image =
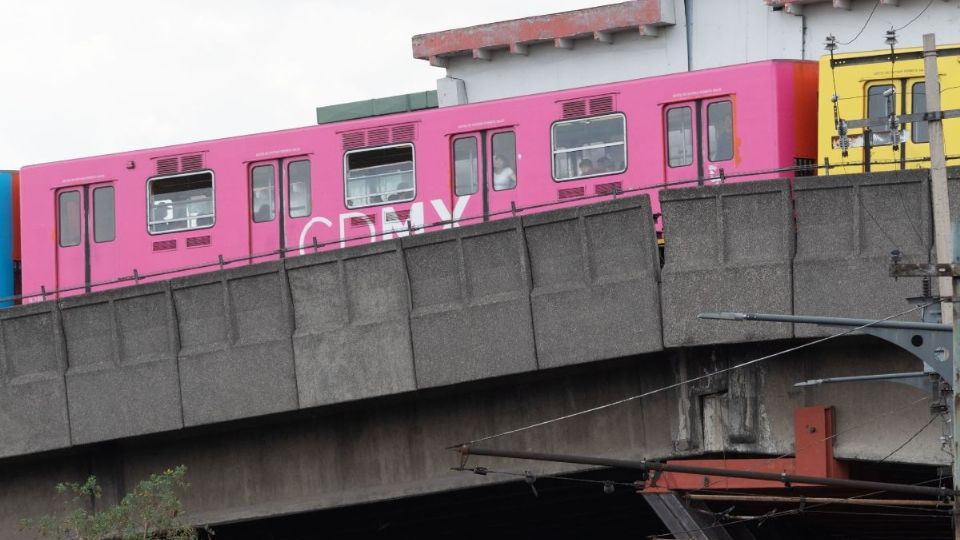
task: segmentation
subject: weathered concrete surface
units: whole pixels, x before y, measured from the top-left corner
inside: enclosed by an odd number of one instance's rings
[[[733,324],[696,319],[699,313],[723,311],[791,313],[793,305],[792,259],[794,244],[794,227],[789,183],[785,180],[775,180],[660,191],[660,199],[664,222],[665,245],[662,290],[663,305],[664,343],[667,347],[780,339],[793,337],[791,325],[773,325],[757,323]]]
[[[629,198],[591,206],[584,206],[524,217],[523,221],[531,264],[532,284],[531,298],[538,358],[541,367],[551,367],[662,350],[659,287],[660,274],[652,215],[647,198]]]
[[[0,389],[1,458],[371,398],[572,364],[661,350],[657,256],[649,197],[639,196],[584,207],[303,256],[11,309],[0,314],[3,337]]]
[[[927,170],[911,170],[865,175],[846,175],[797,179],[795,183],[797,222],[797,252],[794,261],[794,305],[796,314],[870,318],[882,318],[910,308],[905,298],[920,295],[920,279],[893,279],[887,274],[891,251],[900,250],[903,262],[927,262],[931,246],[931,211]],[[798,325],[797,337],[830,334],[832,329]],[[907,318],[920,319],[917,312]]]
[[[449,471],[459,460],[445,447],[664,387],[679,380],[755,357],[783,346],[782,342],[684,349],[682,362],[673,351],[501,378],[494,383],[466,383],[455,388],[405,394],[271,417],[269,421],[246,421],[83,447],[29,458],[0,462],[0,537],[16,539],[15,520],[54,508],[51,487],[56,481],[80,479],[94,470],[105,483],[127,490],[146,474],[180,464],[188,465],[192,488],[183,499],[194,521],[214,524],[463,488],[505,479]],[[754,366],[749,372],[730,372],[611,408],[482,443],[488,446],[635,459],[671,457],[723,452],[778,456],[793,452],[793,410],[806,405],[831,404],[837,408],[836,450],[839,458],[876,460],[886,456],[929,420],[928,392],[884,381],[797,389],[792,383],[812,377],[918,369],[918,363],[900,350],[873,339],[848,337]],[[940,427],[933,424],[889,460],[943,465],[949,458],[939,450]],[[576,467],[475,457],[467,463],[508,471],[569,472]],[[744,396],[756,398],[744,404]]]

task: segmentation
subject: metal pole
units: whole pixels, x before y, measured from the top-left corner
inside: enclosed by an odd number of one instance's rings
[[[873,499],[859,498],[802,497],[794,497],[759,495],[711,495],[695,493],[690,493],[683,496],[690,500],[736,502],[778,502],[804,504],[832,504],[862,506],[898,506],[921,507],[940,507],[951,506],[953,503],[936,500]]]
[[[960,405],[960,355],[957,354],[960,350],[960,302],[953,302],[953,328],[951,353],[953,373],[952,384],[952,391],[953,395],[951,417],[953,429],[952,437],[953,463],[953,485],[955,491],[960,484],[960,438],[960,428],[957,421],[957,412]],[[960,497],[954,496],[953,528],[955,540],[960,540]],[[954,254],[954,262],[960,261],[960,238],[960,223],[952,223],[953,243],[956,250]],[[952,291],[960,290],[960,276],[953,276],[952,281]]]
[[[890,483],[797,475],[785,473],[770,473],[755,471],[742,471],[708,467],[688,466],[652,461],[635,461],[585,456],[567,455],[521,451],[515,451],[480,448],[465,445],[455,448],[464,458],[470,455],[479,455],[554,462],[636,469],[643,471],[657,471],[721,477],[742,478],[790,484],[807,484],[863,490],[921,495],[933,497],[955,496],[959,493],[952,489],[914,485],[907,485]]]
[[[949,206],[944,143],[942,121],[937,119],[927,121],[931,162],[931,195],[934,218],[935,245],[937,253],[937,263],[949,263],[954,252],[949,227],[951,220]],[[925,96],[926,110],[932,112],[941,112],[940,87],[938,72],[936,44],[934,34],[924,34],[923,39],[923,48],[925,79]],[[940,296],[952,296],[952,285],[950,277],[941,277],[939,281]],[[944,302],[942,305],[943,323],[950,323],[953,312],[948,302]]]

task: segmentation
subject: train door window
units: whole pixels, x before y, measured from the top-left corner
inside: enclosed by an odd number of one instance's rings
[[[115,237],[116,228],[115,209],[115,198],[114,189],[112,186],[93,188],[93,219],[94,241],[98,243],[114,241]]]
[[[454,140],[453,148],[454,160],[454,177],[455,191],[456,195],[461,196],[472,194],[477,192],[478,188],[478,175],[479,167],[478,160],[479,154],[477,141],[477,137],[463,137]]]
[[[914,83],[911,89],[911,112],[915,114],[927,112],[925,89],[925,83]],[[912,122],[911,133],[911,140],[915,143],[929,143],[928,123],[926,121]]]
[[[881,119],[886,119],[890,113],[895,111],[889,111],[889,104],[886,92],[894,89],[893,85],[887,84],[869,86],[867,92],[868,97],[867,104],[867,118],[872,120]],[[871,140],[871,145],[876,146],[888,145],[892,143],[892,137],[888,129],[884,127],[874,128]]]
[[[311,184],[310,163],[308,160],[292,161],[288,166],[289,217],[294,218],[310,216],[312,210],[311,205]]]
[[[58,203],[58,234],[60,247],[68,247],[80,245],[81,233],[81,223],[80,192],[75,190],[60,193]]]
[[[515,133],[511,131],[497,132],[492,137],[493,189],[497,191],[513,189],[517,186],[517,158]]]
[[[670,167],[679,167],[691,165],[693,161],[693,145],[692,112],[691,107],[678,107],[667,110],[667,132],[668,162]]]
[[[558,122],[552,125],[553,180],[564,181],[595,176],[620,173],[626,170],[625,119],[623,114],[610,115]]]
[[[357,150],[349,152],[344,156],[345,203],[348,209],[375,205],[390,202],[402,202],[415,199],[414,150],[412,143],[365,150]]]
[[[274,182],[275,174],[273,165],[261,165],[253,168],[251,172],[251,203],[252,220],[257,223],[272,221],[275,217],[275,189]]]
[[[708,160],[713,161],[726,161],[733,158],[733,134],[732,101],[718,101],[708,104],[707,109],[708,151]]]
[[[215,219],[214,190],[214,180],[213,173],[208,171],[150,179],[147,184],[148,200],[148,233],[156,234],[213,227]]]

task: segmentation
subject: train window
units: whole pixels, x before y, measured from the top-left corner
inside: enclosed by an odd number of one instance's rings
[[[273,165],[261,165],[253,168],[251,172],[251,215],[253,222],[258,223],[272,221],[275,217],[275,188],[274,183],[275,173]]]
[[[459,138],[454,140],[453,148],[454,158],[454,177],[455,191],[456,195],[461,196],[472,194],[477,192],[478,188],[478,156],[477,139],[474,137]]]
[[[344,158],[345,194],[345,203],[347,208],[356,208],[392,202],[400,202],[412,200],[415,196],[414,149],[412,143],[378,148],[352,151],[347,153]]]
[[[516,187],[517,183],[517,165],[516,140],[514,131],[506,131],[495,133],[492,138],[493,162],[493,189],[498,191],[512,189]]]
[[[80,245],[81,231],[80,191],[75,191],[60,192],[58,204],[59,208],[58,231],[59,243],[60,247],[68,247]]]
[[[887,84],[877,85],[868,87],[867,114],[868,119],[886,119],[889,114],[886,92],[894,89],[893,85]],[[893,141],[891,132],[886,126],[885,122],[876,122],[874,126],[870,144],[873,146],[891,145]]]
[[[114,189],[111,185],[107,187],[101,187],[93,189],[93,201],[94,241],[98,243],[105,242],[112,242],[115,238],[115,198]]]
[[[552,125],[553,178],[557,181],[565,181],[581,178],[620,173],[626,169],[625,137],[625,118],[623,114],[610,115],[558,122]]]
[[[214,190],[214,179],[212,171],[201,172],[149,179],[147,186],[148,196],[148,233],[157,234],[213,227],[215,219]]]
[[[914,114],[927,112],[925,90],[925,83],[915,83],[912,87],[911,99],[912,97],[911,109]],[[929,143],[928,123],[926,121],[912,122],[911,135],[911,140],[915,143]]]
[[[708,104],[707,109],[708,147],[709,151],[708,155],[709,161],[725,161],[733,158],[733,136],[732,105],[731,101],[719,101]]]
[[[692,109],[688,107],[675,107],[667,111],[667,132],[668,162],[670,167],[678,167],[691,165],[693,161]]]
[[[310,163],[307,159],[293,162],[288,165],[289,216],[293,218],[310,216],[311,212],[311,186]]]

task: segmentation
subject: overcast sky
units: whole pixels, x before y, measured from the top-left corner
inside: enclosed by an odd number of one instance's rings
[[[604,4],[614,0],[487,0],[483,2],[379,0],[0,0],[0,169],[14,169],[28,164],[313,124],[316,106],[431,89],[444,71],[412,58],[410,38],[415,34]]]

